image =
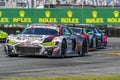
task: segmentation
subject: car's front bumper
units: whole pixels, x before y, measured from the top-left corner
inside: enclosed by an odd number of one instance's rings
[[[60,50],[60,48],[58,47],[51,47],[37,46],[25,46],[11,45],[6,45],[4,51],[5,49],[5,53],[8,54],[12,54],[25,55],[37,55],[50,56],[59,56]]]

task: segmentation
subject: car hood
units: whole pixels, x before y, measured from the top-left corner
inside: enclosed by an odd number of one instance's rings
[[[42,43],[48,38],[52,36],[50,35],[32,35],[22,34],[18,34],[20,35],[15,35],[17,36],[13,35],[9,36],[9,40],[13,40],[17,42],[18,43],[24,43],[22,42],[26,43],[30,43],[28,44],[35,43]]]

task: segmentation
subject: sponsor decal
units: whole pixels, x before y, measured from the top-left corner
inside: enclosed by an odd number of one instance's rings
[[[39,18],[39,23],[57,23],[57,18],[51,18],[51,12],[47,10],[45,13],[45,17],[43,18]]]
[[[8,43],[9,44],[13,45],[17,43],[16,42],[15,40],[9,40]]]
[[[21,17],[17,18],[13,18],[13,22],[20,22],[27,23],[25,22],[31,23],[32,22],[31,18],[27,17],[26,19],[25,14],[25,12],[23,11],[19,11],[19,16]]]
[[[68,11],[67,13],[67,17],[65,18],[61,18],[61,23],[67,23],[65,24],[71,23],[72,25],[72,23],[76,24],[79,23],[79,18],[74,18],[73,16],[73,12],[72,11]]]
[[[54,26],[31,26],[28,28],[46,28],[55,30],[59,32],[60,30],[58,27]]]
[[[42,43],[42,45],[47,46],[55,46],[56,44],[56,42],[44,42],[46,43]]]
[[[86,23],[104,23],[104,18],[100,17],[98,17],[98,12],[96,11],[92,11],[92,17],[94,18],[86,18]]]
[[[1,10],[0,12],[0,22],[4,22],[2,23],[7,22],[9,22],[9,18],[5,18],[1,16],[3,16],[3,12]]]
[[[119,14],[119,10],[118,12],[117,10],[113,12],[113,16],[115,16],[111,18],[107,18],[107,22],[110,23],[119,23],[120,21]]]
[[[80,52],[81,46],[79,42],[78,41],[77,44],[77,50],[79,50]]]

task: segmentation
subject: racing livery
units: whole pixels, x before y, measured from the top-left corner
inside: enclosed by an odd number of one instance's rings
[[[5,47],[4,49],[6,54],[11,57],[21,55],[44,55],[49,57],[52,56],[58,56],[62,57],[66,56],[70,54],[76,54],[80,56],[84,56],[87,51],[87,42],[85,42],[85,40],[83,36],[79,36],[77,35],[73,32],[67,26],[56,24],[31,24],[31,25],[24,30],[23,30],[21,34],[13,35],[9,35],[6,41]]]
[[[73,25],[71,26],[69,24],[69,27],[71,27],[71,28],[74,32],[78,34],[82,34],[84,37],[84,39],[85,37],[88,43],[88,46],[89,50],[96,50],[97,48],[97,39],[98,41],[96,34],[88,28],[91,26],[88,24],[75,24],[77,25]]]
[[[97,38],[96,45],[97,43],[97,48],[103,48],[103,42],[104,44],[103,39],[103,34],[100,32],[98,27],[97,26],[91,25],[91,26],[86,29],[88,29],[92,32],[94,33]]]
[[[107,34],[105,30],[100,30],[101,34],[103,34],[103,43],[104,45],[102,46],[107,46]]]
[[[8,34],[5,32],[1,30],[0,31],[0,42],[5,42],[7,37],[8,37]]]

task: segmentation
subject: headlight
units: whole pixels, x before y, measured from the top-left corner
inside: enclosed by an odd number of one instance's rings
[[[14,40],[8,40],[7,43],[12,45],[16,44],[16,41]]]
[[[0,34],[0,37],[3,38],[7,38],[7,35],[5,34]]]

